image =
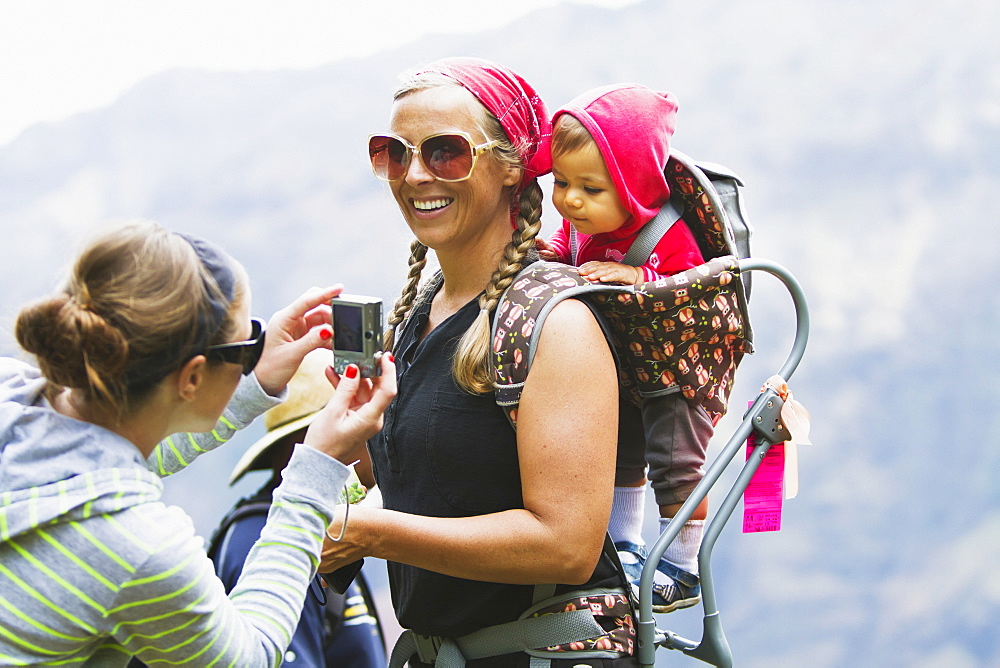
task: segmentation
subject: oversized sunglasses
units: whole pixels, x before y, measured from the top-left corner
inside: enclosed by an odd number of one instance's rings
[[[471,136],[463,132],[451,132],[431,135],[425,138],[416,146],[397,136],[389,134],[375,134],[369,136],[369,155],[374,174],[380,179],[391,182],[404,178],[413,155],[417,154],[425,169],[438,180],[449,182],[456,182],[468,179],[471,175],[479,154],[500,144],[496,139],[475,146]]]
[[[249,375],[259,361],[264,347],[266,331],[264,321],[258,318],[251,318],[252,331],[249,339],[243,341],[207,346],[205,355],[209,359],[241,365],[243,375]]]

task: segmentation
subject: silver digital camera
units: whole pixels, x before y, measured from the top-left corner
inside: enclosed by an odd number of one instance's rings
[[[357,295],[342,294],[331,300],[332,311],[334,367],[338,374],[343,374],[348,365],[355,364],[359,367],[362,377],[372,377],[380,375],[381,371],[379,362],[382,352],[382,299]]]

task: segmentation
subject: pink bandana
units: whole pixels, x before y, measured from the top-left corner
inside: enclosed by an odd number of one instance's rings
[[[550,151],[551,125],[545,104],[535,91],[523,78],[504,66],[482,59],[467,57],[456,57],[434,61],[423,72],[436,72],[454,79],[473,94],[499,121],[509,139],[519,152],[525,167],[525,171],[520,186],[521,190],[533,179],[551,172],[551,155]]]

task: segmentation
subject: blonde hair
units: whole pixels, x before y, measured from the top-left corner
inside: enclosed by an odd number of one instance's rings
[[[458,385],[471,393],[485,393],[494,390],[495,371],[491,345],[491,315],[504,292],[525,264],[525,260],[534,249],[534,241],[541,228],[542,190],[535,179],[520,192],[515,202],[516,187],[511,188],[511,206],[516,225],[510,242],[505,246],[501,260],[479,300],[480,313],[458,342],[452,365],[452,373]],[[434,285],[420,293],[418,289],[421,273],[426,263],[427,247],[415,239],[411,245],[408,280],[387,321],[388,328],[384,337],[386,350],[390,350],[394,344],[396,329],[414,305],[430,297]],[[518,150],[506,135],[499,122],[484,106],[478,105],[482,110],[480,127],[487,138],[499,142],[492,154],[505,165],[523,170],[523,161]],[[413,92],[439,86],[449,85],[460,86],[455,80],[436,72],[407,75],[393,96],[395,101]]]
[[[37,357],[39,368],[48,381],[50,398],[64,387],[82,390],[84,401],[121,418],[171,372],[200,351],[191,350],[205,334],[206,314],[211,313],[211,299],[221,300],[214,280],[188,241],[151,222],[129,222],[94,238],[78,257],[62,291],[23,307],[18,316],[14,332],[21,348]],[[210,335],[209,344],[227,341],[236,330],[233,314],[244,293],[242,276],[224,324]]]

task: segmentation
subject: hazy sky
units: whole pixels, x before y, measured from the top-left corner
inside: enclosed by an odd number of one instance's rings
[[[222,70],[242,70],[311,67],[353,56],[365,56],[434,33],[476,32],[503,25],[536,8],[558,4],[561,0],[376,0],[0,0],[0,145],[6,144],[33,123],[63,119],[77,112],[102,107],[143,78],[177,66]],[[569,0],[577,3],[619,7],[638,0]],[[485,12],[484,7],[503,7],[503,12]]]

